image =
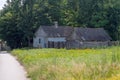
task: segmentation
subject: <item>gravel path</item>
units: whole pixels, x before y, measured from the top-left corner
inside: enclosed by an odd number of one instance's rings
[[[28,80],[26,77],[26,71],[25,73],[24,69],[15,58],[8,53],[6,52],[0,52],[0,80]]]

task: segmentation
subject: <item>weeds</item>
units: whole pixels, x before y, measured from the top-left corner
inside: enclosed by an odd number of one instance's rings
[[[17,56],[19,61],[24,65],[28,73],[28,76],[33,80],[115,80],[113,79],[117,80],[120,78],[119,73],[120,75],[120,47],[109,47],[111,48],[101,49],[82,49],[74,50],[56,49],[27,49],[29,50],[23,49],[12,50],[13,55]]]

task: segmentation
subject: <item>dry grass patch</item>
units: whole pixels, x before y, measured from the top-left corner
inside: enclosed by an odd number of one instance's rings
[[[118,46],[116,47],[112,47],[101,49],[82,49],[74,50],[56,49],[30,49],[24,50],[26,49],[20,49],[14,50],[12,51],[13,55],[17,56],[18,60],[24,65],[28,72],[28,76],[31,77],[32,80],[115,80],[113,79],[117,80],[120,79],[119,75],[120,73],[120,47]]]

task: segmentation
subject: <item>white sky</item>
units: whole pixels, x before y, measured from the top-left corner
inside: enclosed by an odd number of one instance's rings
[[[0,0],[0,9],[2,9],[2,8],[6,2],[6,0]]]

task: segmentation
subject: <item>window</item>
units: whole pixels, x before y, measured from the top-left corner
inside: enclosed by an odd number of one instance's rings
[[[41,43],[41,39],[39,39],[39,43]]]

